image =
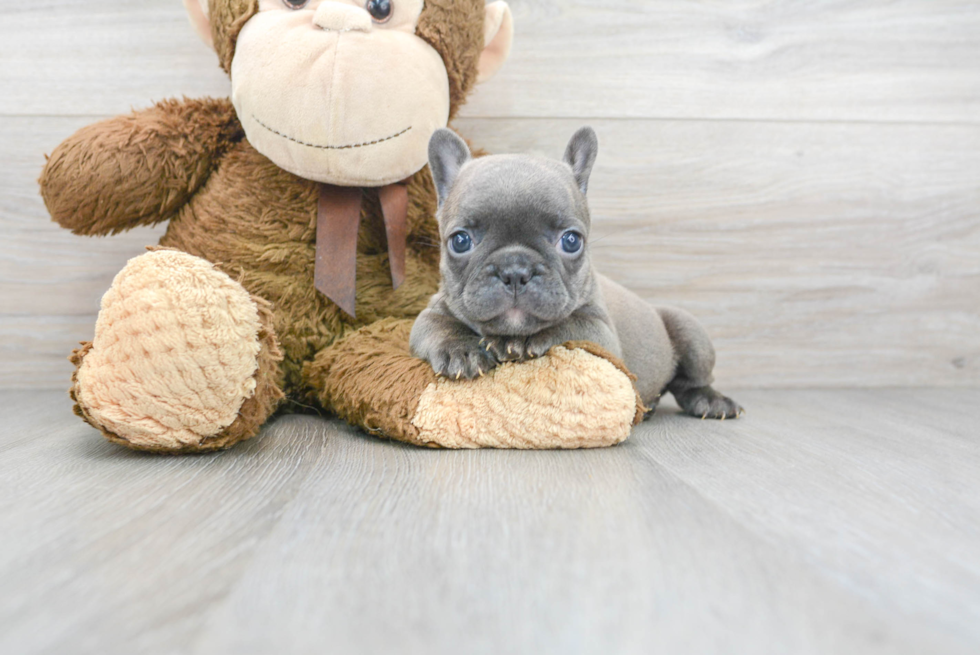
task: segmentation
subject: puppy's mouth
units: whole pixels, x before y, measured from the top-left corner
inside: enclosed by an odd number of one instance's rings
[[[535,333],[561,320],[562,317],[545,316],[529,307],[522,306],[513,301],[500,310],[495,312],[490,316],[478,321],[481,327],[480,332],[484,334],[501,335],[527,335]]]
[[[410,131],[412,127],[407,127],[402,130],[390,135],[376,139],[359,143],[332,145],[311,143],[283,133],[266,124],[252,114],[252,119],[259,125],[270,132],[284,139],[310,148],[326,150],[343,150],[367,147],[389,141],[399,137]]]
[[[576,295],[566,287],[559,274],[542,266],[540,271],[517,289],[505,284],[497,276],[495,271],[484,269],[462,284],[456,293],[456,313],[479,332],[484,335],[507,336],[530,335],[556,324],[567,318],[573,308]]]
[[[514,307],[504,311],[500,318],[506,325],[516,330],[518,330],[524,327],[528,321],[529,316],[525,311],[519,308]]]

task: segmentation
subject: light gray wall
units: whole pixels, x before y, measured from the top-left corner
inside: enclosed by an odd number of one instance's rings
[[[719,354],[717,376],[723,386],[980,385],[980,3],[950,0],[658,2],[513,0],[517,36],[511,60],[500,74],[476,93],[457,125],[477,144],[493,152],[536,151],[556,156],[575,127],[588,122],[600,133],[600,153],[590,190],[595,223],[594,247],[600,267],[653,302],[677,304],[699,315],[714,337]],[[170,96],[227,95],[228,82],[188,24],[179,0],[54,0],[43,3],[5,3],[0,9],[0,327],[0,388],[65,387],[71,369],[64,357],[78,340],[91,338],[99,298],[123,263],[159,237],[161,227],[103,239],[76,238],[49,222],[35,185],[46,152],[82,125]]]

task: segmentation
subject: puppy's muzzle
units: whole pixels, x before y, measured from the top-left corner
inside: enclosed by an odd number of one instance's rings
[[[531,266],[527,264],[517,263],[501,268],[497,268],[494,274],[509,291],[516,295],[521,294],[535,274]]]

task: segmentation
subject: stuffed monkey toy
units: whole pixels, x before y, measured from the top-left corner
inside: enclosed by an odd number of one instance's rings
[[[412,322],[438,287],[439,231],[435,220],[436,194],[426,162],[428,137],[451,120],[475,84],[493,74],[507,58],[512,36],[511,15],[506,3],[480,0],[220,0],[185,0],[185,6],[231,79],[232,98],[173,100],[82,128],[51,153],[40,180],[42,195],[54,221],[80,235],[107,236],[136,226],[168,223],[159,245],[128,262],[103,297],[93,339],[74,351],[71,394],[76,413],[114,442],[140,450],[181,453],[220,449],[254,436],[276,410],[317,405],[373,433],[422,445],[449,447],[590,447],[621,442],[644,409],[622,363],[588,343],[567,344],[534,361],[505,365],[477,381],[438,379],[426,363],[408,356],[408,337]]]

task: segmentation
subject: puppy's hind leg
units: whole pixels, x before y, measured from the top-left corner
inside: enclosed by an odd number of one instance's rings
[[[677,363],[674,376],[667,386],[684,412],[696,417],[721,419],[738,417],[744,410],[739,404],[713,389],[710,385],[713,380],[712,372],[715,362],[714,349],[705,330],[691,314],[677,308],[658,308],[657,310],[665,325],[674,351]]]

